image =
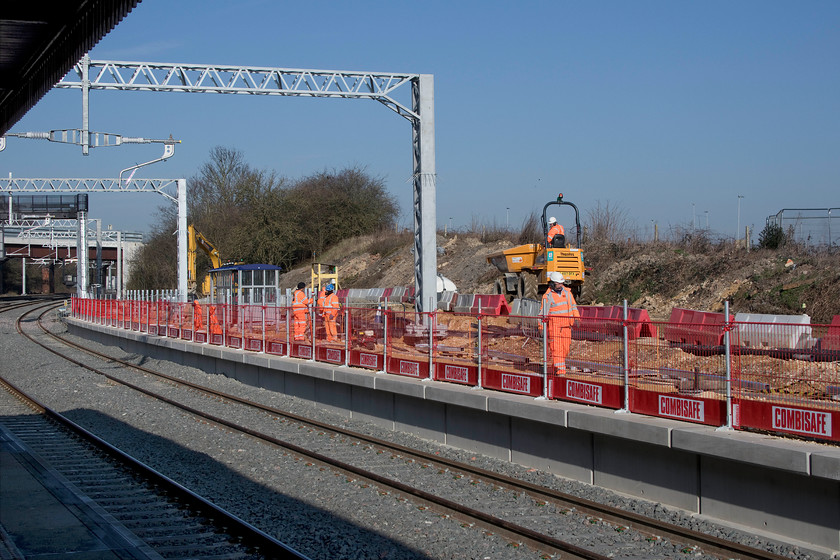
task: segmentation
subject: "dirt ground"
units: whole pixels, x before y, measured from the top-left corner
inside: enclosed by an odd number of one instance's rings
[[[840,315],[840,255],[799,254],[794,250],[736,250],[731,247],[705,247],[697,251],[671,244],[631,244],[607,246],[594,243],[583,248],[585,264],[589,268],[579,305],[620,305],[625,298],[630,306],[647,310],[652,319],[666,321],[674,307],[705,311],[722,312],[725,300],[730,302],[730,312],[795,315],[808,313],[812,323],[830,324],[835,315]],[[414,285],[414,256],[411,236],[403,234],[399,239],[404,242],[383,254],[372,249],[381,245],[381,239],[371,236],[347,240],[325,254],[321,261],[338,265],[340,288],[368,288]],[[486,259],[487,255],[512,247],[512,241],[482,242],[480,235],[468,232],[437,236],[437,261],[439,273],[453,281],[459,293],[493,294],[494,281],[500,274]],[[310,265],[305,265],[284,274],[281,279],[282,287],[293,287],[298,281],[310,281]]]

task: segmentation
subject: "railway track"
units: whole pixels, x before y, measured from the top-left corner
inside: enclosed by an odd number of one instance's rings
[[[305,556],[126,454],[59,413],[36,400],[5,379],[0,378],[0,386],[38,414],[0,414],[0,437],[14,447],[16,452],[36,471],[52,474],[50,485],[75,504],[96,504],[87,508],[99,534],[122,556],[133,558],[185,558],[258,560],[275,558],[307,560]],[[18,309],[30,303],[0,310]],[[47,304],[47,309],[54,309],[54,304]]]
[[[289,433],[281,439],[269,434],[274,430],[253,428],[257,421],[243,425],[227,420],[221,415],[201,411],[139,386],[132,381],[102,371],[72,358],[73,362],[98,372],[114,382],[121,383],[177,406],[207,421],[281,447],[312,462],[378,486],[382,491],[409,498],[420,507],[432,507],[465,522],[505,536],[509,541],[564,558],[603,558],[603,556],[552,536],[550,526],[542,531],[529,528],[516,521],[516,513],[490,512],[480,506],[473,507],[450,500],[441,495],[441,481],[484,486],[511,496],[523,496],[564,516],[582,516],[586,523],[606,525],[617,533],[633,530],[642,533],[647,540],[668,539],[685,553],[705,554],[717,557],[778,559],[783,557],[766,552],[606,506],[465,464],[418,451],[383,440],[318,422],[226,393],[218,391],[87,349],[49,331],[38,318],[38,324],[42,333],[51,339],[95,357],[164,381],[171,386],[180,386],[207,396],[213,401],[247,407],[254,412],[280,421]],[[426,482],[415,474],[405,475],[407,469],[432,474]],[[348,457],[358,454],[359,447],[365,450],[363,459]],[[307,438],[293,437],[305,427]],[[412,479],[412,485],[402,483],[397,479]],[[42,345],[33,335],[21,333]]]

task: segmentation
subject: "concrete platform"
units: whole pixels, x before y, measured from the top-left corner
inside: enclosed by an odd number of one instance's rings
[[[29,453],[24,446],[0,426],[0,558],[24,559],[75,560],[160,559],[158,555],[87,498],[79,494],[70,483],[37,457]]]
[[[718,431],[712,427],[624,413],[566,402],[537,400],[527,397],[316,362],[192,343],[72,320],[67,320],[71,333],[143,355],[164,359],[235,378],[242,382],[322,404],[346,416],[509,461],[671,506],[823,553],[840,555],[840,447],[738,431]]]

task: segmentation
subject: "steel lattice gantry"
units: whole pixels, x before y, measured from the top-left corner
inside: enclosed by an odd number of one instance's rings
[[[415,284],[418,310],[434,310],[436,297],[436,184],[434,122],[434,75],[295,69],[259,67],[108,61],[94,61],[85,56],[74,68],[78,80],[72,80],[72,73],[54,87],[83,89],[83,131],[88,132],[88,102],[90,89],[105,90],[239,94],[357,99],[369,99],[378,101],[412,123]],[[403,86],[410,87],[411,107],[397,101],[393,94]]]
[[[132,179],[128,180],[116,178],[108,179],[72,178],[0,178],[0,192],[11,193],[33,192],[57,194],[71,192],[114,193],[157,193],[164,196],[178,205],[178,234],[177,245],[178,259],[177,272],[179,297],[186,302],[187,286],[187,246],[186,179]],[[79,259],[78,274],[78,284],[81,295],[86,295],[87,287],[87,258],[86,241],[88,236],[86,215],[83,211],[78,218],[77,253]],[[174,187],[175,195],[171,192]]]

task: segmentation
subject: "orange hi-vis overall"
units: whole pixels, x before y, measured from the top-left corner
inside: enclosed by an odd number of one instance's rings
[[[565,361],[570,349],[571,337],[571,327],[580,316],[574,297],[564,285],[559,293],[549,289],[542,297],[541,314],[547,318],[548,324],[549,354],[549,362],[553,367],[553,373],[557,375],[565,375],[566,371]]]
[[[294,292],[292,307],[292,317],[294,340],[299,341],[304,340],[309,320],[309,316],[308,307],[312,300],[306,296],[304,290],[299,289]]]
[[[217,334],[215,335],[223,334],[223,329],[221,325],[217,316],[217,312],[220,314],[224,312],[219,308],[220,306],[211,305],[208,310],[210,329],[211,334]]]
[[[552,247],[552,241],[556,235],[564,235],[564,229],[562,225],[558,224],[554,224],[550,229],[547,235],[547,242],[546,247]]]
[[[195,331],[200,331],[203,327],[203,322],[202,309],[201,305],[198,301],[194,301],[193,306],[193,327]]]
[[[326,334],[326,338],[327,342],[337,342],[337,326],[336,319],[339,312],[339,300],[336,294],[334,292],[325,296],[322,305]]]

